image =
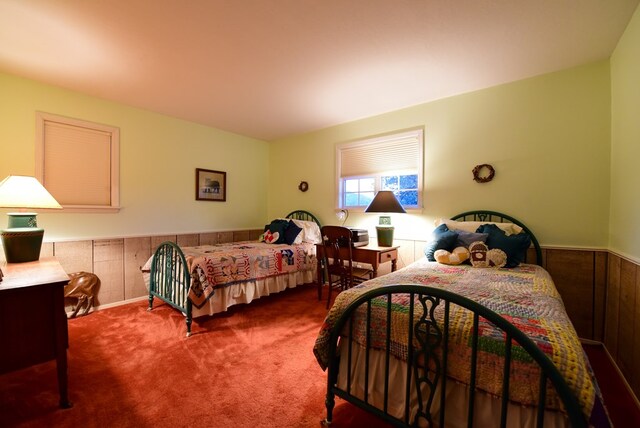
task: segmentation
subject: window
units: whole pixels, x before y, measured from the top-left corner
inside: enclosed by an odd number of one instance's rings
[[[338,145],[336,149],[338,182],[338,208],[357,209],[365,209],[379,190],[392,190],[405,209],[414,209],[422,207],[423,133],[422,128]]]
[[[43,113],[37,113],[36,170],[36,176],[60,204],[68,211],[117,211],[119,207],[119,128]]]

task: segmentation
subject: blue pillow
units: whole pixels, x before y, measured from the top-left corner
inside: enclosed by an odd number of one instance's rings
[[[458,233],[449,230],[445,223],[433,230],[433,238],[427,245],[424,250],[426,258],[430,261],[435,261],[434,252],[440,249],[451,251],[455,248],[458,236]]]
[[[284,232],[284,240],[287,245],[292,245],[299,234],[302,230],[302,228],[298,227],[294,222],[290,220]]]
[[[468,249],[471,244],[478,241],[482,242],[486,242],[488,235],[488,233],[477,233],[462,231],[457,231],[458,236],[456,244],[456,248],[461,246]]]
[[[289,224],[289,220],[277,219],[279,220],[274,220],[270,223],[269,227],[269,231],[272,233],[278,232],[279,236],[278,240],[272,244],[281,244],[285,242],[285,231]]]
[[[526,253],[531,244],[531,239],[529,235],[523,232],[507,236],[504,231],[493,224],[480,225],[476,232],[481,233],[488,233],[486,244],[489,249],[499,248],[507,254],[507,262],[506,267],[511,268],[516,267],[526,259]]]

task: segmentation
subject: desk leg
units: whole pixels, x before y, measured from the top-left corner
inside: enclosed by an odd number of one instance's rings
[[[67,316],[64,310],[64,300],[63,289],[61,286],[55,293],[56,307],[61,309],[55,314],[56,332],[55,344],[56,348],[56,356],[57,376],[60,399],[59,404],[60,408],[71,408],[73,404],[69,401],[68,394],[68,381],[67,358],[68,336]]]
[[[323,269],[323,263],[322,259],[318,259],[317,262],[317,286],[318,300],[321,301],[322,299],[322,288],[324,280]]]
[[[396,271],[397,265],[397,259],[393,258],[395,259],[392,259],[391,264],[391,270],[392,272]]]

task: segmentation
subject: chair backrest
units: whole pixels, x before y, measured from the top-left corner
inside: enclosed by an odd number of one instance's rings
[[[351,273],[353,259],[352,254],[352,249],[351,232],[349,228],[338,226],[323,226],[321,229],[325,258],[333,260],[331,264],[327,264],[330,273],[338,274],[342,273]],[[346,268],[346,272],[342,271]]]

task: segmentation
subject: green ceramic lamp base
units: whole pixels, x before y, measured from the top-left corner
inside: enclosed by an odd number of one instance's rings
[[[394,226],[376,226],[378,246],[383,247],[391,247],[393,244],[393,238]]]
[[[9,263],[18,263],[34,261],[39,259],[44,232],[42,228],[37,228],[36,217],[36,213],[9,213],[8,228],[0,232],[6,260]]]

